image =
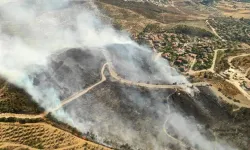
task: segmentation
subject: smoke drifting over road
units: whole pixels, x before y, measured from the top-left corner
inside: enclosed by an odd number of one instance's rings
[[[111,61],[113,66],[121,76],[135,82],[149,82],[153,84],[159,83],[170,84],[174,82],[188,84],[187,80],[170,67],[166,61],[162,59],[155,61],[152,60],[153,53],[147,48],[140,46],[130,39],[127,33],[114,30],[109,24],[105,24],[97,16],[99,12],[93,8],[96,8],[92,2],[61,0],[24,0],[20,1],[12,1],[4,3],[0,6],[0,25],[1,29],[0,36],[0,75],[9,81],[23,88],[43,107],[48,111],[59,105],[61,100],[99,81],[100,79],[100,69],[103,63]],[[90,93],[81,98],[77,99],[76,103],[72,103],[59,113],[55,113],[55,116],[62,120],[67,121],[79,129],[83,132],[91,131],[97,135],[99,139],[117,139],[117,142],[125,143],[143,148],[158,149],[163,149],[167,144],[171,143],[171,139],[163,132],[163,126],[168,130],[173,130],[175,134],[193,147],[195,146],[203,149],[212,150],[215,146],[219,149],[231,149],[219,143],[215,144],[199,133],[196,122],[184,117],[183,115],[173,108],[170,115],[167,108],[161,101],[156,100],[160,93],[148,91],[147,97],[141,92],[133,88],[119,87],[119,92],[112,92],[117,85],[113,87],[106,83],[104,87],[98,87],[102,90],[96,89],[102,94]],[[109,100],[116,103],[102,102],[98,101],[103,97],[104,101]],[[82,48],[80,49],[67,50],[73,48]],[[123,106],[128,109],[122,109]]]

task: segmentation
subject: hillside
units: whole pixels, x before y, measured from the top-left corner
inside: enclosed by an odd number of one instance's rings
[[[1,79],[1,85],[2,87],[0,93],[1,97],[0,99],[1,103],[0,124],[0,149],[8,150],[12,150],[14,148],[34,150],[35,149],[64,149],[62,150],[70,149],[74,150],[79,149],[109,149],[99,145],[82,139],[78,133],[75,129],[52,118],[45,118],[42,114],[44,110],[37,105],[30,97],[25,91]]]
[[[30,96],[22,89],[19,88],[14,85],[7,82],[3,79],[0,79],[0,113],[11,113],[30,114],[38,114],[43,112],[44,110],[38,106],[38,104],[34,102]]]
[[[0,3],[0,31],[0,72],[6,79],[0,78],[0,150],[25,149],[92,150],[107,150],[111,149],[128,150],[213,150],[248,150],[250,146],[250,88],[247,87],[250,82],[250,64],[249,60],[250,44],[249,4],[237,1],[185,0],[126,0],[66,1],[8,1]]]
[[[110,58],[119,58],[119,54],[124,56],[118,60],[115,59],[111,61],[116,64],[115,69],[124,80],[115,78],[114,74],[110,74],[109,68],[102,70],[105,76],[104,80],[87,92],[80,95],[67,101],[67,99],[63,100],[63,105],[61,106],[75,121],[80,123],[84,120],[86,124],[91,124],[87,129],[96,135],[95,139],[98,139],[105,143],[114,147],[119,147],[119,143],[126,145],[127,142],[132,147],[140,147],[144,149],[154,149],[154,135],[164,136],[161,130],[164,125],[164,120],[158,120],[158,118],[165,118],[169,111],[175,115],[173,111],[181,112],[183,116],[187,117],[189,121],[193,121],[192,117],[203,126],[199,131],[203,133],[209,140],[214,140],[213,134],[217,138],[232,141],[229,143],[245,149],[249,146],[248,135],[248,122],[244,121],[249,117],[249,109],[226,103],[221,97],[214,95],[210,87],[203,86],[199,87],[200,93],[195,93],[194,98],[181,89],[177,88],[160,88],[148,86],[146,84],[169,84],[158,80],[144,78],[142,74],[139,81],[125,72],[134,72],[128,68],[120,70],[121,65],[129,65],[126,59],[130,58],[125,57],[122,53],[123,48],[116,46],[120,52],[116,54],[116,49],[112,50],[110,46],[110,53],[115,56]],[[189,139],[184,135],[180,135],[178,129],[174,129],[171,123],[176,123],[174,117],[169,126],[170,131],[167,130],[167,139],[175,138],[172,143],[166,143],[162,140],[158,139],[158,145],[164,146],[175,149],[182,147],[184,142],[185,147],[190,147]],[[77,54],[87,58],[91,55],[91,51],[85,50],[81,51],[72,49],[67,52],[69,58],[73,61],[77,61],[73,56]],[[68,88],[73,89],[77,85],[67,85],[62,83],[68,82],[65,78],[61,81],[60,89]],[[56,61],[60,61],[64,59],[64,54],[60,54]],[[84,70],[85,77],[89,74],[95,74],[98,72],[91,72]],[[143,64],[147,66],[149,62],[153,68],[152,63],[150,59]],[[77,68],[71,68],[71,72],[77,72]],[[55,70],[54,74],[60,74],[61,70]],[[125,139],[127,135],[131,136],[132,140]],[[235,133],[230,133],[236,129],[240,129]],[[80,66],[84,68],[85,64],[83,62]],[[64,62],[64,65],[70,65]],[[150,73],[150,70],[144,70]],[[66,73],[64,77],[69,76]],[[135,82],[143,83],[141,85]],[[134,59],[133,63],[137,63]],[[47,82],[55,82],[51,80]],[[147,140],[147,144],[143,143]],[[231,124],[227,125],[229,121]],[[176,140],[180,142],[173,142]],[[99,55],[98,57],[103,57]]]

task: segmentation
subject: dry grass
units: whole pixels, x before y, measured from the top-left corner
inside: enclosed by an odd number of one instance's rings
[[[97,2],[97,4],[101,10],[111,18],[113,19],[113,22],[117,23],[122,26],[121,27],[127,31],[132,34],[137,34],[143,31],[144,28],[149,24],[158,24],[160,27],[165,28],[171,28],[177,25],[187,25],[202,28],[210,31],[210,28],[208,28],[205,22],[206,14],[205,16],[201,14],[193,14],[193,11],[187,14],[183,14],[174,8],[170,6],[166,8],[155,8],[155,6],[146,5],[141,3],[136,3],[134,4],[139,6],[138,7],[134,6],[130,8],[128,6],[133,4],[125,3],[118,2],[114,4],[113,4],[108,0],[102,0],[101,2]]]
[[[241,94],[239,90],[233,85],[221,79],[213,79],[215,80],[211,80],[210,83],[214,84],[212,85],[214,86],[218,89],[221,89],[221,91],[225,96],[234,97],[240,94]]]
[[[246,56],[244,57],[237,57],[235,58],[231,61],[234,67],[238,68],[242,70],[243,70],[243,73],[245,73],[244,70],[245,72],[249,67],[250,69],[250,56]]]
[[[219,91],[226,97],[231,101],[236,100],[240,102],[241,104],[250,105],[250,101],[245,97],[243,95],[235,86],[221,78],[222,77],[219,77],[210,72],[206,72],[206,78],[204,78],[205,74],[205,72],[201,72],[194,75],[193,82],[203,82],[205,81],[209,83],[218,91]]]
[[[242,18],[242,17],[250,19],[250,5],[249,3],[235,2],[227,2],[226,1],[218,3],[217,8],[221,11],[223,15],[227,16],[231,16],[235,18]]]
[[[121,25],[121,27],[127,31],[132,34],[136,34],[142,32],[144,28],[145,28],[147,24],[151,24],[158,23],[158,22],[147,18],[133,11],[119,7],[113,5],[100,2],[97,2],[98,5],[102,10],[103,11],[116,22]]]
[[[238,101],[238,103],[250,106],[250,102],[236,87],[230,83],[221,79],[217,79],[219,78],[215,79],[208,82],[211,83],[213,87],[215,87],[217,89],[230,100],[233,101]]]
[[[44,123],[23,124],[13,123],[0,123],[0,143],[8,142],[25,145],[35,148],[40,149],[65,149],[63,150],[69,149],[73,150],[78,149],[96,149],[94,150],[103,149],[108,149],[104,147],[87,141],[86,141],[75,136],[62,130],[55,128],[54,127]]]

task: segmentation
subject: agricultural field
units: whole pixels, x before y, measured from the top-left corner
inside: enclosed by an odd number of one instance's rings
[[[81,134],[74,128],[66,124],[61,122],[54,118],[50,115],[44,116],[42,115],[44,110],[37,105],[25,91],[9,83],[2,78],[0,81],[0,115],[1,113],[0,122],[0,150],[12,150],[16,148],[19,149],[31,150],[38,149],[55,149],[68,150],[83,149],[90,150],[94,149],[99,150],[104,149],[102,150],[109,149],[100,145],[87,141],[87,136],[83,139],[81,138]]]
[[[178,7],[173,5],[167,5],[164,7],[159,7],[155,5],[148,3],[143,3],[133,2],[129,1],[125,2],[122,0],[118,0],[114,1],[110,0],[100,0],[96,2],[96,3],[102,12],[106,13],[110,18],[115,25],[118,26],[118,29],[123,29],[127,31],[133,35],[136,35],[143,31],[144,28],[149,24],[156,24],[164,28],[172,28],[177,25],[187,25],[202,28],[208,30],[212,29],[208,28],[204,20],[209,13],[204,10],[194,10],[193,7],[189,8],[189,6],[184,3],[180,1],[175,2],[178,3]],[[180,6],[182,8],[177,8]]]
[[[93,149],[97,150],[106,149],[103,147],[98,145],[91,142],[85,141],[71,134],[47,124],[43,123],[29,123],[25,124],[11,123],[0,123],[0,143],[15,143],[28,146],[37,149],[73,149],[77,149],[81,148],[86,149]]]
[[[223,15],[228,17],[232,16],[233,18],[237,18],[239,19],[243,17],[244,18],[250,19],[250,3],[237,2],[233,1],[229,2],[231,1],[220,1],[216,6],[217,9],[220,10]]]

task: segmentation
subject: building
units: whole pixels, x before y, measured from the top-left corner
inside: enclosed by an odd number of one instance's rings
[[[243,84],[244,88],[248,91],[250,91],[250,82],[244,82]]]

